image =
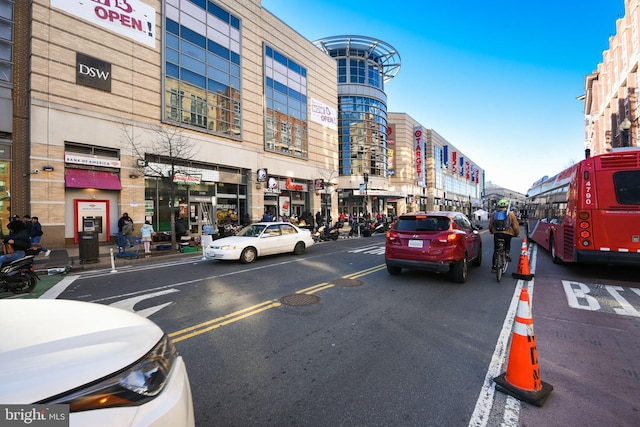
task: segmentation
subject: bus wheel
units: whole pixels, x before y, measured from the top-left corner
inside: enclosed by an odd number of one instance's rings
[[[562,264],[562,260],[557,256],[557,252],[555,244],[555,240],[553,235],[551,235],[550,238],[550,251],[552,258],[553,263],[556,264]]]

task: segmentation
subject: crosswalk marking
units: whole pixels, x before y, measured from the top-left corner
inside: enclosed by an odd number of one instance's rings
[[[383,255],[385,252],[385,247],[383,244],[382,246],[378,245],[373,245],[371,246],[366,246],[361,248],[355,249],[354,249],[347,252],[354,253],[363,253],[375,255]]]

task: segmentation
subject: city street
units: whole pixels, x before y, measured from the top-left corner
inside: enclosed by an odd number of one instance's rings
[[[640,355],[640,295],[634,270],[555,265],[547,253],[531,247],[531,263],[536,277],[530,282],[512,279],[518,263],[511,263],[506,277],[498,284],[488,265],[492,243],[488,234],[483,232],[484,262],[480,268],[471,268],[467,284],[456,284],[446,275],[404,270],[400,276],[389,276],[384,266],[384,238],[379,236],[322,243],[311,248],[302,256],[287,255],[265,258],[248,265],[203,260],[199,257],[175,259],[163,263],[143,264],[115,273],[99,269],[64,279],[69,283],[58,297],[115,305],[149,317],[170,334],[186,361],[192,387],[197,425],[500,425],[634,425],[638,406],[633,400],[640,392],[637,361]],[[527,287],[531,296],[541,379],[555,388],[542,407],[532,406],[494,390],[492,377],[504,372],[515,307],[522,287]],[[514,239],[511,253],[516,262],[522,240]]]

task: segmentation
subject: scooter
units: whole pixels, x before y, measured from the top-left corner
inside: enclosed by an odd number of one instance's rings
[[[35,289],[37,282],[40,278],[35,271],[33,265],[34,256],[29,255],[9,262],[2,265],[0,269],[0,292],[9,292],[16,294],[30,293]]]
[[[332,240],[334,241],[338,239],[339,235],[338,226],[333,226],[321,225],[317,230],[312,236],[315,242],[322,241],[328,241]]]
[[[388,229],[388,225],[385,221],[381,219],[371,225],[371,234],[379,233],[384,234]]]

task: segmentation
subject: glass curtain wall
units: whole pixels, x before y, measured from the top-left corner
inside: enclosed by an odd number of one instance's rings
[[[242,121],[241,114],[241,86],[240,19],[210,2],[201,0],[192,2],[200,8],[192,8],[196,16],[188,16],[171,4],[177,1],[167,1],[166,8],[164,59],[165,75],[164,85],[165,95],[163,100],[164,114],[163,119],[167,122],[233,138],[240,138]],[[225,40],[224,45],[208,38],[208,34],[214,35],[218,41]]]
[[[338,125],[341,144],[339,155],[339,175],[361,175],[366,172],[371,175],[387,177],[387,142],[386,138],[387,118],[386,106],[381,101],[369,98],[352,96],[341,96],[339,100],[339,113]]]
[[[265,150],[295,157],[308,158],[308,151],[307,78],[307,70],[271,47],[265,44],[264,48],[265,68],[265,97],[266,101],[265,118]]]

